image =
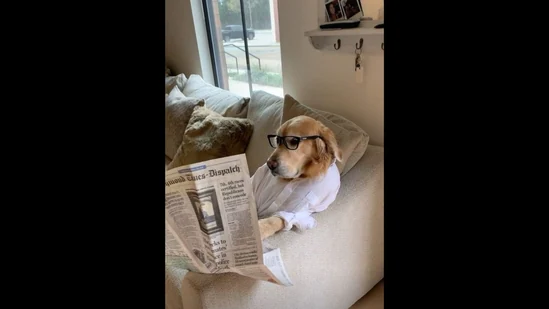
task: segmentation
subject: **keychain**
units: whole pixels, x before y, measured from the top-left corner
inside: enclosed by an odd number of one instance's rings
[[[355,49],[356,58],[355,59],[355,78],[357,83],[362,83],[363,79],[363,71],[361,55],[362,53],[362,47]]]

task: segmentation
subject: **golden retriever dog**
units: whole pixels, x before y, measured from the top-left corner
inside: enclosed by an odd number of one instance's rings
[[[341,152],[333,132],[319,121],[307,116],[298,116],[287,121],[280,126],[276,133],[268,136],[268,143],[275,149],[265,164],[260,167],[252,177],[252,185],[258,211],[259,225],[262,240],[282,230],[288,231],[294,226],[299,230],[306,230],[314,227],[317,223],[310,215],[324,210],[334,201],[340,186],[340,175],[335,160],[341,161]]]

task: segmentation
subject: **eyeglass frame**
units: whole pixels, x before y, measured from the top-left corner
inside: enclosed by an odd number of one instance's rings
[[[280,146],[280,144],[282,144],[289,150],[297,150],[302,140],[311,140],[319,138],[323,140],[324,141],[323,137],[318,135],[308,136],[301,136],[303,137],[297,136],[280,136],[275,134],[271,134],[267,136],[269,144],[272,148],[276,148]],[[286,141],[286,138],[293,138],[297,139],[297,144],[295,148],[293,149],[289,147]],[[270,139],[274,137],[276,137],[276,146],[273,146]],[[279,143],[277,142],[279,138],[283,142]]]

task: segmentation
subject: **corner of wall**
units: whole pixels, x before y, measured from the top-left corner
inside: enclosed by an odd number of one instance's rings
[[[201,0],[166,0],[165,5],[165,53],[166,63],[174,74],[178,74],[183,73],[188,76],[192,74],[197,74],[202,76],[206,82],[214,83],[213,73],[209,49],[209,46]]]
[[[214,78],[213,67],[211,62],[211,58],[209,44],[208,35],[206,27],[206,21],[202,1],[200,0],[191,0],[191,4],[197,44],[199,58],[202,74],[202,78],[207,82],[214,85]]]

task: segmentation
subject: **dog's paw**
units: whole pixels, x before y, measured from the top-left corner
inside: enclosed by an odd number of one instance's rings
[[[259,222],[259,228],[261,240],[263,240],[267,238],[272,235],[272,228],[271,230],[270,225],[267,220],[268,219],[260,219]]]
[[[271,236],[282,229],[284,226],[284,222],[281,218],[275,217],[270,217],[268,218],[259,220],[259,229],[261,237],[261,241]]]

